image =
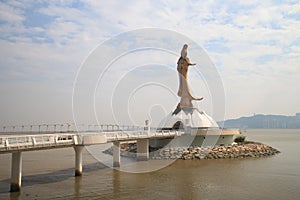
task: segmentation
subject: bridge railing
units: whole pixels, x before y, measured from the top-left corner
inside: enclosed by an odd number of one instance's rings
[[[139,131],[124,131],[108,132],[104,133],[106,136],[108,140],[112,140],[127,139],[143,138],[160,137],[170,137],[179,136],[183,134],[183,132],[179,131],[170,130],[158,131],[160,132],[154,131],[141,130]]]
[[[3,150],[11,150],[26,149],[43,147],[48,146],[68,145],[72,145],[75,144],[74,138],[75,140],[75,134],[58,134],[60,135],[52,134],[45,134],[43,135],[14,135],[2,137],[0,139],[0,151]]]
[[[143,130],[134,130],[130,131],[120,131],[106,132],[104,133],[109,140],[111,140],[115,139],[116,140],[120,139],[133,138],[144,137],[148,136],[148,132]]]
[[[158,137],[161,136],[179,136],[183,134],[185,132],[173,130],[162,130],[160,131],[156,131],[152,133],[152,136]]]
[[[136,140],[146,138],[158,138],[173,137],[180,136],[184,132],[170,130],[164,131],[158,131],[140,130],[138,131],[113,131],[97,133],[91,133],[87,132],[86,134],[64,133],[52,134],[24,135],[6,135],[0,136],[0,153],[6,153],[15,150],[26,150],[44,148],[60,147],[65,146],[82,145],[97,144],[116,141]]]

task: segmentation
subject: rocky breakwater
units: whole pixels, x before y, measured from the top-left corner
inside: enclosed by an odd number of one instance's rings
[[[224,146],[204,147],[200,147],[178,148],[166,148],[156,151],[152,157],[150,153],[151,159],[181,159],[185,160],[198,159],[227,159],[242,158],[253,157],[251,158],[260,157],[264,157],[274,155],[281,152],[276,149],[264,144],[258,143],[249,143],[247,144],[239,144]]]

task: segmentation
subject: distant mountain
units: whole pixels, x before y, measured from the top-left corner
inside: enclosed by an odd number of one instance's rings
[[[263,129],[274,129],[278,128],[281,129],[288,128],[286,129],[295,128],[300,128],[300,113],[296,113],[296,115],[294,116],[274,115],[266,115],[258,114],[248,117],[243,117],[236,119],[231,119],[224,121],[224,126],[222,122],[218,122],[219,126],[223,126],[224,128],[237,128],[242,129],[246,128]]]

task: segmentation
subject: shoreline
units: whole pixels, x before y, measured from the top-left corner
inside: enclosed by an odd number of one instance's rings
[[[226,159],[249,158],[255,158],[266,157],[274,155],[280,153],[280,151],[268,145],[262,143],[256,142],[251,142],[247,141],[247,142],[240,144],[235,144],[222,146],[202,147],[197,146],[193,147],[183,148],[185,147],[168,147],[160,149],[156,149],[150,148],[149,151],[149,159],[156,160],[166,160],[175,159],[190,160],[197,159],[195,160],[210,159]],[[130,144],[123,144],[121,147],[121,153],[120,151],[121,156],[125,157],[136,158],[136,146],[135,142]],[[112,147],[102,152],[104,153],[112,155]]]

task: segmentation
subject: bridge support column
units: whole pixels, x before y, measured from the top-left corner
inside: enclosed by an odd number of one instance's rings
[[[75,176],[81,176],[82,174],[82,151],[84,146],[74,146],[75,154]]]
[[[147,139],[141,139],[137,140],[137,160],[140,161],[145,161],[149,159],[149,140]]]
[[[12,192],[16,192],[20,191],[21,187],[22,169],[22,157],[21,152],[13,152],[12,154],[11,171],[11,184],[10,191]]]
[[[114,142],[113,143],[113,167],[120,167],[120,142],[118,141]]]

